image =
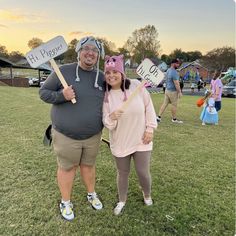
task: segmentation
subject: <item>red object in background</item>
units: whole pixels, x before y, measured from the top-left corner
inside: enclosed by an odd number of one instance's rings
[[[204,103],[205,99],[204,101],[204,98],[199,98],[201,99],[198,99],[196,103],[198,107],[201,107]]]

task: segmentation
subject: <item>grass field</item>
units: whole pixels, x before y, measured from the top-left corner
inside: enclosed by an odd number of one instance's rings
[[[117,235],[133,236],[142,235],[152,236],[173,235],[200,235],[221,235],[233,236],[235,229],[235,99],[223,98],[223,107],[219,114],[220,121],[218,126],[202,126],[199,119],[200,109],[195,104],[198,97],[186,96],[181,99],[178,116],[185,121],[183,125],[171,124],[169,109],[164,113],[163,120],[155,134],[151,168],[153,184],[153,193],[154,205],[150,207],[143,206],[142,197],[133,167],[130,179],[128,200],[125,210],[121,216],[114,216],[112,210],[117,200],[116,187],[116,173],[112,157],[106,144],[102,143],[97,161],[97,170],[96,189],[104,203],[104,209],[98,212],[91,209],[86,200],[86,191],[78,174],[75,183],[72,198],[77,218],[71,223],[63,221],[59,214],[58,203],[60,196],[56,182],[56,166],[55,157],[51,149],[43,146],[42,139],[45,129],[49,123],[49,117],[50,105],[43,103],[38,96],[38,88],[13,88],[5,86],[0,86],[0,131],[1,135],[0,156],[0,179],[1,183],[0,204],[0,235],[4,236],[35,235],[55,236],[92,235],[112,236]],[[163,99],[163,94],[152,94],[153,101],[157,112]],[[105,137],[108,132],[104,132]]]

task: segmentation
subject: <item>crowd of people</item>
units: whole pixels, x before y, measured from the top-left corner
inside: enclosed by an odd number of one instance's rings
[[[162,119],[162,115],[169,104],[171,105],[172,123],[183,124],[181,120],[177,119],[177,105],[182,95],[182,88],[177,69],[181,65],[181,61],[177,59],[172,60],[171,65],[167,72],[164,100],[157,116],[149,93],[145,88],[141,88],[139,93],[130,100],[131,93],[141,84],[138,80],[130,80],[125,75],[123,55],[110,55],[105,57],[103,45],[93,37],[89,36],[78,41],[76,48],[78,62],[61,66],[60,70],[69,86],[64,88],[54,72],[49,76],[39,91],[40,98],[45,102],[51,104],[52,142],[53,149],[57,157],[57,182],[61,197],[59,207],[62,217],[69,222],[75,218],[73,204],[71,199],[74,181],[78,168],[87,191],[87,201],[96,210],[103,209],[103,204],[95,189],[96,175],[96,160],[101,140],[102,131],[104,126],[109,130],[109,137],[110,149],[116,166],[118,197],[116,206],[113,211],[116,216],[124,210],[128,196],[128,184],[131,162],[133,160],[143,198],[144,204],[150,206],[154,203],[151,194],[152,183],[150,170],[151,156],[153,145],[153,138],[155,130]],[[217,112],[221,109],[221,85],[216,74],[211,84],[212,98]],[[100,58],[105,58],[104,67],[104,73],[99,69]],[[71,99],[76,99],[76,103],[72,104]],[[122,106],[129,101],[128,106]]]

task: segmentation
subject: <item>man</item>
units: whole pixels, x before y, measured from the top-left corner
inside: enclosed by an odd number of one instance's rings
[[[95,162],[98,151],[101,138],[101,132],[103,128],[102,119],[102,107],[104,95],[103,83],[104,77],[103,73],[99,71],[99,58],[104,56],[104,50],[102,44],[93,37],[87,37],[80,40],[75,48],[78,55],[78,63],[67,64],[60,67],[61,72],[70,87],[64,89],[56,74],[52,73],[47,79],[39,91],[40,97],[43,101],[52,104],[51,114],[52,126],[52,142],[54,150],[57,156],[57,161],[58,165],[57,176],[58,185],[61,195],[60,210],[63,218],[69,221],[74,219],[73,205],[70,199],[74,180],[78,166],[79,166],[81,176],[88,192],[87,199],[96,210],[100,210],[103,206],[95,191]],[[77,101],[74,105],[71,101],[74,97]]]
[[[161,107],[157,117],[157,122],[160,123],[161,121],[161,117],[168,105],[170,104],[173,106],[171,107],[172,121],[174,123],[183,123],[183,121],[179,120],[176,118],[177,108],[177,104],[179,99],[182,95],[182,94],[179,82],[179,76],[177,71],[176,70],[180,65],[181,63],[179,59],[175,59],[171,61],[171,67],[167,70],[166,75],[166,89],[165,94],[164,101]]]

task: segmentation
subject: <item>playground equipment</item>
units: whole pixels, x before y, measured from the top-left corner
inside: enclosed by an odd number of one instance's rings
[[[226,72],[222,72],[221,75],[221,79],[224,84],[225,84],[229,82],[234,78],[236,78],[236,68],[230,67]]]

